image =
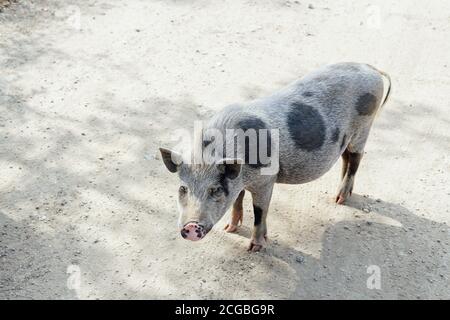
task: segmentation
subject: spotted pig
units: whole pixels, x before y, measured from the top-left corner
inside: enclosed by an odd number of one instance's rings
[[[242,221],[243,213],[242,203],[246,190],[252,195],[254,218],[254,226],[248,250],[257,251],[265,246],[267,237],[267,216],[274,183],[301,184],[317,179],[329,170],[341,156],[342,160],[341,182],[335,199],[338,204],[343,204],[352,192],[355,178],[375,115],[388,98],[391,90],[391,82],[388,75],[367,64],[351,63],[339,63],[320,68],[270,96],[245,103],[228,106],[204,123],[201,132],[194,141],[191,152],[187,154],[160,148],[164,163],[170,172],[177,172],[180,179],[178,195],[178,205],[180,213],[179,226],[182,238],[195,241],[202,239],[231,207],[231,219],[224,229],[228,232],[234,232]],[[383,76],[388,80],[389,86],[384,91]],[[195,149],[200,151],[200,158],[193,156]]]

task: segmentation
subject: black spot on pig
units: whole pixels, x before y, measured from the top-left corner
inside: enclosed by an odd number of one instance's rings
[[[302,103],[293,103],[287,116],[287,123],[290,135],[296,146],[301,149],[308,151],[313,151],[320,148],[323,144],[325,140],[326,127],[323,119],[319,112],[309,105]]]
[[[219,183],[220,185],[223,189],[225,196],[228,196],[229,192],[228,184],[228,180],[226,176],[226,173],[221,173],[219,177]]]
[[[245,142],[245,163],[254,168],[258,168],[263,167],[269,165],[269,163],[262,163],[260,156],[260,148],[265,148],[261,152],[269,158],[271,157],[271,137],[270,132],[265,122],[260,119],[255,117],[251,117],[239,121],[236,126],[236,129],[243,129],[245,137],[244,144]],[[250,129],[255,130],[256,136],[256,147],[254,139],[249,138],[252,136]],[[254,160],[254,157],[250,157],[250,152],[256,152],[256,164]],[[265,147],[260,139],[265,137],[266,139]],[[259,130],[267,130],[266,133]]]
[[[353,153],[349,152],[348,159],[349,162],[348,167],[348,173],[350,176],[354,176],[358,168],[362,155],[361,153]]]
[[[377,107],[377,99],[374,95],[370,93],[365,93],[367,94],[360,95],[356,103],[356,108],[359,114],[362,115],[372,115],[375,111]]]
[[[332,142],[335,143],[338,141],[340,133],[340,129],[337,127],[336,127],[333,132],[331,139]]]
[[[262,209],[257,206],[253,205],[254,213],[254,226],[261,224],[262,216]]]
[[[346,143],[346,140],[347,136],[345,133],[342,139],[342,141],[340,147],[341,151],[343,149]]]

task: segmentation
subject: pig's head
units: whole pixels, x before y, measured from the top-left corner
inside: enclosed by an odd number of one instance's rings
[[[160,147],[163,162],[169,171],[173,173],[177,172],[180,179],[180,185],[178,191],[178,206],[180,214],[178,223],[182,237],[186,239],[194,241],[202,239],[223,216],[235,201],[243,187],[241,171],[241,161],[237,159],[223,159],[216,161],[211,164],[185,164],[180,154]]]

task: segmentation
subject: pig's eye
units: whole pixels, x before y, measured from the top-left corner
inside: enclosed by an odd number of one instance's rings
[[[221,195],[223,192],[223,188],[219,186],[220,187],[213,187],[208,189],[208,191],[209,195],[214,196],[216,197]]]
[[[183,195],[187,193],[187,187],[183,186],[180,186],[179,191],[180,195]]]

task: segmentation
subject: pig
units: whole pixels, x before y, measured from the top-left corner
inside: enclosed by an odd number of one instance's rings
[[[196,138],[188,155],[164,148],[160,148],[162,159],[168,170],[178,174],[181,183],[178,191],[179,227],[182,238],[194,241],[202,239],[231,207],[231,218],[225,228],[225,232],[235,232],[243,218],[243,201],[246,190],[252,194],[254,225],[248,251],[260,251],[267,243],[267,225],[266,220],[273,189],[275,183],[292,184],[306,183],[321,177],[342,157],[341,181],[335,199],[336,203],[343,204],[352,193],[356,173],[360,164],[371,127],[378,110],[387,102],[391,92],[391,80],[389,75],[368,64],[345,62],[325,66],[310,73],[270,96],[241,104],[234,104],[224,108],[203,124],[202,133]],[[201,156],[199,161],[193,160],[194,148],[200,150]],[[230,131],[244,133],[244,139],[236,139],[237,134],[226,134]],[[256,131],[257,135],[250,139],[249,131]],[[389,84],[384,91],[384,78]],[[222,133],[223,140],[216,138]]]

